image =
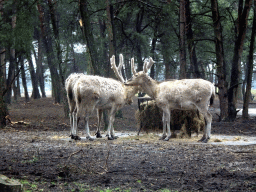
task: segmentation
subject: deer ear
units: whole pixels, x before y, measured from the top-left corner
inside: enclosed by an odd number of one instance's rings
[[[148,70],[147,65],[148,67],[148,63],[145,59],[143,67],[143,72],[146,73],[147,73]]]

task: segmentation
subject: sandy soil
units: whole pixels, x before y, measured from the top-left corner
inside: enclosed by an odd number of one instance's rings
[[[105,137],[94,141],[83,140],[79,141],[68,140],[70,130],[69,125],[69,119],[64,117],[63,106],[53,104],[53,99],[47,98],[24,103],[23,98],[9,106],[11,123],[5,128],[0,130],[1,137],[0,142],[0,173],[22,182],[27,190],[36,191],[163,191],[256,191],[256,145],[225,145],[220,142],[218,145],[210,144],[198,144],[195,137],[188,139],[172,139],[167,142],[159,141],[157,133],[144,133],[140,136],[121,137],[113,141],[108,141]],[[219,135],[234,136],[238,141],[241,137],[252,136],[256,137],[256,117],[246,121],[239,118],[234,123],[216,122],[217,116],[213,107],[212,112],[215,116],[212,128],[213,135]],[[139,130],[134,114],[137,107],[136,103],[123,109],[123,118],[116,118],[115,127],[116,132],[130,133]],[[90,119],[90,127],[93,135],[96,127],[96,115]],[[79,127],[79,135],[84,136],[84,126],[82,122]],[[218,142],[212,139],[211,142]]]

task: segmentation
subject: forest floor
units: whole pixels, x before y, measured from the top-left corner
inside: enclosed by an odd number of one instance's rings
[[[75,141],[69,139],[70,130],[69,119],[64,117],[63,106],[53,104],[53,98],[33,100],[26,104],[23,98],[8,106],[10,121],[5,129],[0,129],[0,174],[17,179],[24,184],[26,191],[145,191],[256,191],[256,145],[249,145],[248,140],[256,142],[256,116],[245,121],[238,117],[236,121],[231,123],[215,121],[218,117],[214,114],[218,107],[218,103],[211,110],[214,116],[212,127],[213,140],[206,144],[197,143],[198,137],[194,136],[190,139],[171,139],[167,142],[158,140],[160,133],[147,133],[143,132],[137,137],[138,126],[134,115],[137,108],[136,101],[133,105],[122,108],[123,118],[116,118],[115,125],[115,133],[122,133],[129,136],[119,138],[113,141],[108,141],[106,137],[92,141],[85,140]],[[90,119],[91,134],[95,134],[96,126],[96,115]],[[79,126],[79,135],[84,137],[85,133],[83,122]],[[232,136],[233,143],[226,143],[222,136]],[[249,107],[256,108],[256,104],[251,104]],[[243,141],[238,143],[235,141]]]

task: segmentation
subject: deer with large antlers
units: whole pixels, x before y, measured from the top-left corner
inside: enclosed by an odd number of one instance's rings
[[[110,78],[106,78],[97,76],[87,75],[82,75],[74,80],[73,89],[70,89],[74,95],[75,108],[73,111],[73,129],[71,125],[71,134],[73,138],[78,139],[80,138],[76,134],[77,126],[79,117],[82,116],[84,117],[86,129],[86,139],[93,140],[90,134],[89,129],[89,118],[94,110],[97,109],[98,123],[96,137],[101,137],[100,132],[100,124],[103,110],[105,109],[109,110],[109,115],[108,113],[109,121],[107,133],[109,141],[110,140],[116,139],[115,135],[113,125],[115,118],[115,113],[120,109],[126,104],[131,104],[133,98],[136,92],[138,92],[138,86],[132,87],[124,85],[124,79],[122,76],[121,70],[123,65],[123,57],[124,56],[120,55],[120,62],[118,67],[116,67],[115,63],[115,59],[114,55],[111,59],[111,67],[120,81],[115,80]],[[131,62],[134,62],[133,58]]]
[[[212,116],[208,110],[210,104],[212,106],[215,95],[215,89],[214,85],[210,82],[206,80],[200,79],[187,79],[168,81],[162,82],[158,82],[149,77],[147,73],[154,63],[153,59],[150,57],[149,62],[145,61],[144,63],[143,70],[137,73],[136,72],[133,62],[132,65],[133,77],[126,82],[125,85],[136,86],[141,86],[141,89],[156,101],[157,106],[162,109],[163,113],[162,122],[163,120],[163,134],[160,139],[167,141],[171,138],[170,124],[171,110],[175,109],[186,110],[198,109],[203,115],[206,121],[206,127],[203,136],[199,141],[207,143],[210,138],[211,128]],[[167,134],[166,131],[166,126],[167,128]]]

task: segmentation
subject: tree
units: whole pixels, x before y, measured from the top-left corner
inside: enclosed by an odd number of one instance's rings
[[[211,0],[212,17],[214,29],[215,39],[215,46],[217,71],[218,84],[217,84],[219,96],[220,104],[220,120],[221,120],[225,119],[228,115],[228,93],[227,95],[228,88],[228,84],[226,80],[226,72],[227,74],[226,68],[226,64],[224,59],[223,40],[222,35],[221,16],[220,18],[218,4],[217,0]]]
[[[246,33],[246,28],[247,30],[249,12],[252,4],[252,0],[245,0],[244,7],[243,6],[243,0],[239,0],[238,18],[237,29],[237,33],[238,33],[235,40],[234,52],[232,64],[231,77],[230,87],[228,91],[228,114],[229,114],[228,118],[230,121],[234,121],[237,115],[236,106],[238,90],[239,80],[240,73],[239,66],[241,63],[241,58],[243,50],[243,46]]]
[[[39,13],[40,25],[43,41],[46,52],[47,59],[49,68],[50,70],[52,82],[53,92],[55,100],[55,103],[60,103],[61,101],[61,87],[60,78],[57,69],[54,64],[55,60],[54,50],[53,49],[51,33],[50,28],[49,20],[47,12],[46,13],[45,8],[42,4],[38,3],[37,4],[37,5]]]
[[[201,78],[201,76],[198,65],[196,53],[195,47],[194,38],[192,27],[192,23],[190,7],[190,2],[189,0],[185,0],[185,8],[186,26],[186,32],[188,48],[190,63],[190,72],[192,72],[192,76],[195,78]],[[189,75],[190,77],[190,74]]]
[[[88,6],[88,0],[79,0],[79,8],[81,16],[82,22],[82,27],[84,35],[84,37],[86,40],[87,45],[90,58],[90,61],[93,72],[92,73],[96,75],[100,75],[100,71],[98,67],[99,63],[98,64],[98,59],[97,50],[95,46],[95,42],[90,21],[90,18]]]
[[[179,43],[180,51],[180,75],[179,79],[187,78],[186,77],[186,55],[185,38],[185,28],[186,24],[185,9],[185,4],[186,4],[185,0],[180,0],[180,15],[179,13],[180,19],[179,25],[180,29],[180,38],[179,36],[180,44]]]
[[[38,87],[38,79],[36,75],[34,67],[33,62],[30,56],[27,57],[27,58],[29,66],[29,69],[31,77],[32,84],[33,90],[32,95],[33,99],[37,99],[41,98]]]
[[[25,71],[24,66],[24,60],[22,56],[20,56],[19,59],[20,63],[20,67],[21,73],[22,83],[24,90],[25,101],[28,102],[29,102],[29,98],[27,86]]]
[[[254,47],[255,43],[256,25],[256,0],[254,0],[254,9],[253,25],[251,35],[250,48],[248,58],[247,73],[247,77],[246,82],[247,80],[246,90],[244,98],[244,102],[243,107],[242,116],[244,119],[248,119],[249,117],[248,113],[248,109],[251,93],[252,81],[253,65],[253,61]]]

